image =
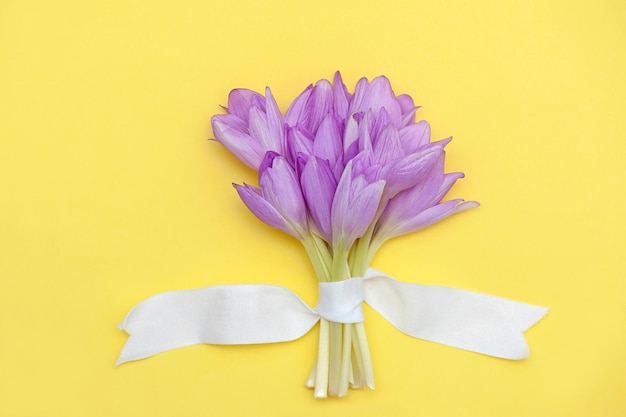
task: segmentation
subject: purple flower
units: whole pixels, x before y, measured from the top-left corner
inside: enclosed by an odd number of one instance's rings
[[[346,167],[338,184],[333,201],[331,211],[332,243],[333,247],[340,247],[348,250],[357,238],[363,236],[375,217],[385,186],[385,181],[380,180],[372,182],[368,181],[365,175],[353,169],[352,160]]]
[[[479,203],[471,201],[464,202],[460,198],[442,203],[441,200],[459,178],[464,177],[462,173],[443,174],[444,157],[442,153],[437,161],[424,176],[421,181],[412,187],[401,192],[389,201],[377,224],[375,238],[381,243],[385,240],[422,229],[453,214],[466,209],[478,207]]]
[[[476,202],[457,199],[444,202],[444,197],[462,173],[444,174],[445,147],[451,139],[430,142],[430,127],[426,121],[415,122],[416,107],[410,95],[395,95],[387,78],[360,79],[351,95],[337,71],[332,82],[323,80],[307,87],[292,103],[283,117],[268,87],[264,96],[247,89],[233,90],[229,96],[227,114],[213,116],[212,125],[216,139],[240,160],[259,173],[259,187],[234,185],[243,202],[262,221],[299,239],[308,253],[320,282],[339,281],[364,274],[378,248],[388,239],[421,229],[460,211],[479,206]],[[355,386],[374,386],[372,365],[362,324],[331,323],[320,320],[320,349],[315,370],[306,385],[315,387],[315,396],[346,395],[352,371]]]
[[[320,235],[328,242],[332,242],[332,233],[331,212],[337,186],[337,181],[334,176],[328,160],[322,159],[316,156],[311,156],[306,163],[302,172],[300,179],[302,189],[306,203],[314,223],[316,225]]]
[[[273,152],[268,152],[260,166],[260,188],[253,187],[245,184],[243,186],[235,184],[234,185],[244,203],[260,220],[271,226],[279,229],[301,240],[308,235],[307,214],[304,198],[293,168],[288,164],[284,158]]]
[[[285,122],[271,93],[270,89],[266,88],[266,97],[247,89],[236,89],[230,93],[228,102],[227,115],[216,115],[212,117],[212,125],[216,140],[222,144],[232,153],[245,164],[257,171],[266,153],[271,150],[283,155],[285,146]]]
[[[430,125],[424,121],[414,122],[416,107],[410,95],[395,95],[388,79],[382,75],[369,81],[365,78],[358,80],[353,95],[348,91],[338,71],[332,82],[321,80],[309,86],[292,102],[283,117],[268,87],[264,95],[245,89],[233,90],[228,97],[228,114],[213,116],[212,123],[216,139],[248,166],[259,171],[259,189],[247,185],[235,186],[247,206],[263,221],[301,239],[304,233],[314,233],[322,237],[330,246],[347,245],[346,250],[369,229],[375,231],[374,238],[380,241],[420,229],[462,210],[475,207],[478,203],[459,200],[443,202],[443,198],[462,173],[444,174],[444,148],[451,139],[430,142]]]

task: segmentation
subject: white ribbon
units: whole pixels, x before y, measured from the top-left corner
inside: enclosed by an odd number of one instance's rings
[[[363,300],[401,331],[411,336],[463,349],[506,359],[524,359],[530,355],[523,333],[547,314],[548,309],[488,295],[448,287],[402,283],[370,267],[363,278],[354,278],[334,283],[320,283],[318,305],[314,310],[287,288],[270,285],[224,285],[158,294],[140,303],[131,310],[119,327],[130,335],[115,365],[148,357],[167,350],[195,344],[253,344],[283,342],[296,339],[307,333],[321,317],[334,322],[353,323],[364,321],[362,306]]]

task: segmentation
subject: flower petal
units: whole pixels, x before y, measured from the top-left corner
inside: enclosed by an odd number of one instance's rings
[[[282,154],[282,145],[280,137],[279,137],[271,131],[268,124],[267,115],[260,110],[257,106],[251,106],[249,114],[250,126],[249,124],[250,135],[259,142],[263,151],[275,151]]]
[[[343,120],[347,119],[349,114],[348,112],[350,103],[351,97],[342,79],[341,75],[338,70],[335,74],[333,82],[333,96],[334,100],[333,102],[335,113]]]
[[[290,126],[295,126],[305,120],[305,114],[307,107],[307,103],[311,94],[313,90],[313,86],[309,85],[292,103],[289,107],[285,115],[285,119],[286,123]]]
[[[331,210],[332,240],[333,246],[348,248],[353,244],[355,240],[363,235],[373,220],[376,214],[385,185],[385,181],[379,181],[372,183],[368,183],[363,175],[358,175],[353,180],[353,171],[351,160],[346,167],[337,187]]]
[[[263,198],[269,202],[296,231],[301,232],[307,230],[307,212],[303,195],[293,167],[283,157],[273,155],[269,151],[266,158],[271,159],[271,166],[261,173],[259,182]]]
[[[347,160],[353,158],[358,150],[359,125],[356,119],[354,114],[348,118],[345,128],[343,137],[343,141],[344,163],[347,163]]]
[[[265,152],[263,150],[261,145],[253,138],[245,132],[237,128],[233,127],[233,123],[229,122],[228,115],[218,115],[213,117],[211,121],[214,134],[217,141],[219,142],[241,161],[250,168],[257,170]]]
[[[431,132],[430,125],[425,121],[422,121],[405,127],[399,130],[401,143],[406,154],[413,153],[418,149],[430,143],[430,136]]]
[[[245,184],[242,186],[237,184],[233,184],[243,202],[253,214],[263,222],[270,226],[283,231],[299,239],[301,238],[293,228],[273,206],[261,196],[257,189]]]
[[[420,230],[461,211],[478,207],[479,203],[472,201],[464,201],[461,199],[454,199],[434,206],[424,211],[412,219],[402,224],[399,224],[388,234],[387,239]]]
[[[331,242],[332,231],[331,226],[331,209],[337,185],[336,181],[328,161],[315,157],[310,157],[307,162],[302,173],[300,180],[304,197],[312,217],[319,230],[326,241]]]
[[[372,141],[375,142],[378,137],[381,133],[385,126],[391,123],[389,116],[385,108],[383,107],[375,118],[375,122],[371,128],[371,135],[374,140]]]
[[[287,127],[286,140],[286,146],[285,155],[291,164],[295,166],[295,162],[300,153],[311,154],[313,153],[313,136],[299,125],[292,127]]]
[[[433,144],[406,156],[390,164],[383,166],[383,173],[388,185],[386,192],[386,197],[391,198],[399,192],[412,187],[416,184],[423,180],[424,176],[426,176],[433,166],[443,154],[443,149],[439,146]]]
[[[372,139],[370,135],[370,132],[373,124],[372,121],[371,111],[366,111],[363,115],[362,119],[359,121],[358,138],[359,148],[359,152],[368,151],[372,150]]]
[[[313,153],[314,155],[327,160],[333,163],[342,155],[342,140],[339,126],[335,117],[333,114],[327,114],[321,123],[315,137],[313,144]]]
[[[411,112],[414,112],[416,108],[413,100],[412,97],[406,94],[402,94],[397,97],[397,100],[401,110],[402,114],[404,115]]]
[[[331,111],[334,99],[332,86],[329,81],[323,79],[317,82],[307,103],[307,111],[305,115],[306,117],[304,123],[307,129],[313,133],[317,131],[322,121],[326,116]]]
[[[285,121],[268,86],[266,89],[266,115],[268,128],[270,133],[274,139],[274,142],[278,144],[279,149],[283,149],[285,145]]]
[[[369,109],[376,115],[380,112],[381,108],[385,107],[390,119],[395,126],[400,127],[402,120],[402,114],[400,106],[391,87],[389,80],[385,76],[380,76],[375,78],[372,82],[368,84],[366,79],[361,79],[357,85],[354,97],[350,107],[350,113],[365,111]]]
[[[382,164],[387,164],[405,157],[405,153],[403,149],[398,130],[396,127],[391,124],[387,124],[383,129],[373,146],[373,154],[375,162]]]
[[[436,203],[442,200],[444,196],[448,193],[457,180],[464,177],[464,173],[458,172],[450,173],[444,175],[443,180],[437,193],[433,198],[433,203]]]
[[[379,219],[377,227],[377,234],[386,235],[398,225],[409,221],[439,201],[437,197],[444,179],[443,169],[444,161],[443,153],[438,161],[434,164],[429,172],[422,180],[412,187],[406,190],[400,192],[389,201]]]
[[[232,114],[236,115],[247,123],[248,121],[248,117],[249,109],[251,105],[253,96],[261,97],[262,96],[258,93],[248,89],[238,88],[240,89],[235,89],[230,92],[228,98],[228,112]]]

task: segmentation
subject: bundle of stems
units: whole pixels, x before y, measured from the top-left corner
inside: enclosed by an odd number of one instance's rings
[[[320,325],[318,353],[317,359],[306,383],[307,387],[314,388],[314,397],[319,398],[324,398],[328,396],[346,396],[349,388],[359,389],[365,387],[375,389],[374,377],[370,353],[365,330],[364,323],[338,323],[321,318]],[[369,250],[372,227],[367,235],[357,240],[350,250],[336,248],[331,251],[325,241],[314,235],[311,239],[306,240],[305,247],[313,265],[320,282],[334,282],[341,281],[355,277],[362,277],[368,267],[373,255]]]

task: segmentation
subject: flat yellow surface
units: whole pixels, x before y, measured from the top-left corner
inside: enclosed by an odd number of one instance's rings
[[[626,4],[622,1],[334,1],[51,1],[3,0],[0,11],[0,416],[141,416],[626,416],[626,167]],[[233,87],[272,88],[282,110],[307,85],[340,69],[351,89],[360,76],[388,75],[397,93],[410,93],[422,107],[417,116],[431,121],[434,138],[456,137],[448,149],[447,170],[467,173],[451,195],[481,201],[482,207],[453,217],[420,233],[388,242],[372,265],[403,281],[455,286],[551,307],[550,315],[527,333],[532,358],[514,363],[406,337],[368,308],[367,324],[378,389],[351,392],[346,399],[315,400],[303,384],[315,357],[317,329],[293,343],[257,346],[193,346],[115,368],[113,364],[127,336],[115,327],[133,305],[158,292],[227,283],[271,283],[288,287],[313,305],[317,294],[311,266],[297,241],[258,222],[240,202],[230,182],[255,181],[254,175],[211,138],[210,121]]]

